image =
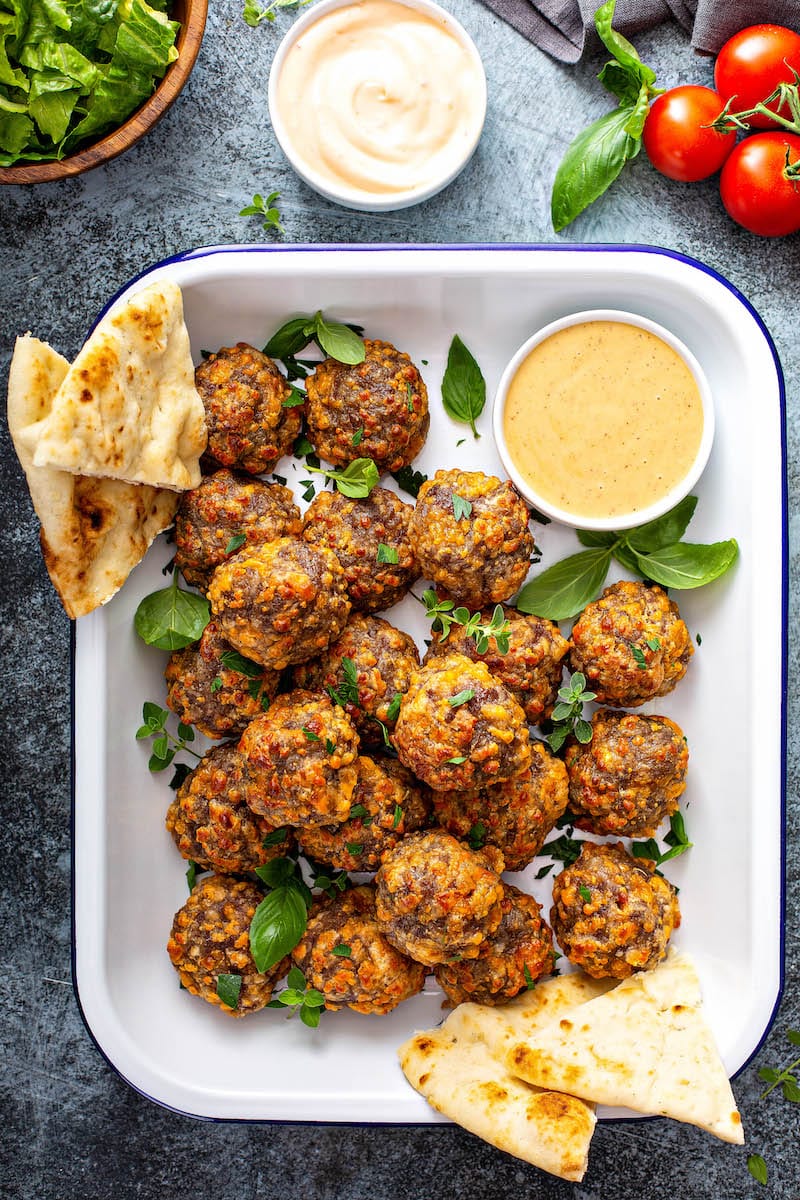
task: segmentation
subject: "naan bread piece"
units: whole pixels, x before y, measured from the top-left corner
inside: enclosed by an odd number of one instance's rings
[[[35,510],[41,523],[40,539],[46,567],[68,615],[74,619],[105,603],[118,590],[158,533],[171,525],[179,497],[177,493],[110,480],[87,478],[46,467],[36,467],[33,462],[40,434],[52,407],[54,397],[69,368],[67,360],[36,338],[28,336],[17,339],[10,369],[8,391],[8,420],[12,439],[25,474]]]
[[[518,1028],[533,1031],[541,1021],[547,1024],[561,1002],[571,1007],[603,989],[598,981],[567,983],[584,977],[567,976],[540,983],[519,1005],[498,1007],[468,1003],[458,1006],[440,1027],[413,1035],[398,1051],[402,1068],[411,1085],[422,1094],[432,1107],[489,1143],[552,1174],[574,1181],[581,1181],[587,1168],[589,1143],[596,1123],[593,1107],[571,1096],[533,1087],[516,1077],[504,1064],[505,1050],[516,1040]]]
[[[636,973],[599,998],[561,1014],[524,1041],[511,1047],[506,1060],[509,1070],[537,1086],[561,1089],[599,1104],[627,1107],[641,1113],[666,1116],[699,1126],[723,1140],[741,1145],[744,1140],[742,1123],[726,1073],[702,1009],[699,981],[690,957],[674,952],[652,971]]]
[[[62,381],[38,439],[34,455],[35,467],[52,467],[82,475],[116,479],[180,491],[197,487],[201,477],[199,461],[207,440],[203,402],[195,387],[188,333],[184,324],[181,289],[171,282],[155,282],[113,308],[97,325]]]

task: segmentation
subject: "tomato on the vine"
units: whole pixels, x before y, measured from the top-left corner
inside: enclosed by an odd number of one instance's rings
[[[762,24],[748,27],[731,37],[720,50],[715,66],[714,79],[716,89],[725,101],[731,100],[733,111],[747,111],[768,98],[781,82],[792,82],[794,78],[792,67],[800,74],[800,34],[784,27],[772,24]],[[747,121],[749,127],[775,129],[775,123],[768,117],[756,114]]]
[[[720,191],[723,205],[732,219],[753,233],[763,236],[783,236],[800,230],[800,158],[800,136],[776,131],[750,135],[738,144],[725,163],[720,180]]]
[[[696,85],[686,85],[670,89],[654,101],[647,115],[643,132],[643,143],[650,162],[659,172],[672,179],[685,182],[699,181],[717,173],[733,149],[736,138],[735,132],[724,133],[709,127],[722,111],[724,103],[718,94],[710,88]]]

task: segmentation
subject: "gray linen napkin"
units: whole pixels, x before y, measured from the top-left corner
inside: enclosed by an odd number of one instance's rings
[[[617,0],[613,26],[628,37],[673,18],[692,36],[692,45],[699,53],[714,54],[731,35],[746,26],[763,22],[782,24],[800,31],[800,0]],[[594,28],[594,12],[603,0],[482,0],[485,4],[545,52],[566,63],[577,63],[585,49],[597,49],[599,45]]]

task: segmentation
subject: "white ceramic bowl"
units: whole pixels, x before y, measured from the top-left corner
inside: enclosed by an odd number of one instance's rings
[[[713,442],[715,422],[711,390],[702,368],[690,350],[669,330],[649,319],[628,311],[599,309],[578,312],[553,321],[533,334],[519,349],[505,368],[496,391],[493,409],[493,432],[498,452],[506,471],[520,493],[534,508],[556,521],[569,526],[595,531],[621,530],[641,525],[666,513],[683,499],[695,486],[707,463]],[[504,416],[509,387],[522,363],[539,344],[565,328],[594,321],[617,322],[641,328],[657,336],[675,351],[685,363],[695,380],[702,403],[703,429],[697,453],[689,469],[680,481],[659,500],[633,512],[609,517],[592,517],[557,507],[539,494],[519,469],[509,450],[504,431]]]
[[[268,104],[271,123],[280,146],[295,171],[307,184],[324,197],[345,207],[362,211],[381,212],[402,209],[430,199],[455,179],[471,159],[481,135],[485,118],[487,98],[486,79],[481,57],[471,37],[453,15],[431,0],[395,0],[406,7],[418,11],[444,27],[463,48],[475,67],[479,90],[476,109],[477,115],[471,135],[465,142],[461,155],[450,164],[446,172],[420,186],[389,193],[371,193],[361,188],[337,186],[316,170],[298,153],[289,130],[282,116],[278,96],[278,83],[287,55],[307,29],[333,11],[358,5],[359,0],[319,0],[294,22],[277,49],[270,72],[268,88]]]

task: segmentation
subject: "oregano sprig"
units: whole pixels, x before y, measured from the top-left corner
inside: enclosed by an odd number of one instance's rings
[[[320,991],[307,983],[304,973],[294,965],[289,971],[287,977],[287,987],[267,1004],[268,1008],[286,1008],[290,1017],[298,1012],[302,1023],[311,1028],[317,1028],[320,1022],[320,1017],[325,1005],[325,997]]]
[[[456,605],[452,599],[440,600],[434,589],[430,588],[423,592],[422,601],[425,605],[426,615],[434,621],[434,627],[439,629],[441,642],[446,640],[454,624],[463,627],[465,635],[473,640],[478,654],[484,654],[488,651],[490,639],[494,638],[498,653],[506,654],[510,648],[511,625],[507,619],[501,605],[496,605],[489,621],[485,621],[481,612],[470,613],[468,608]]]

